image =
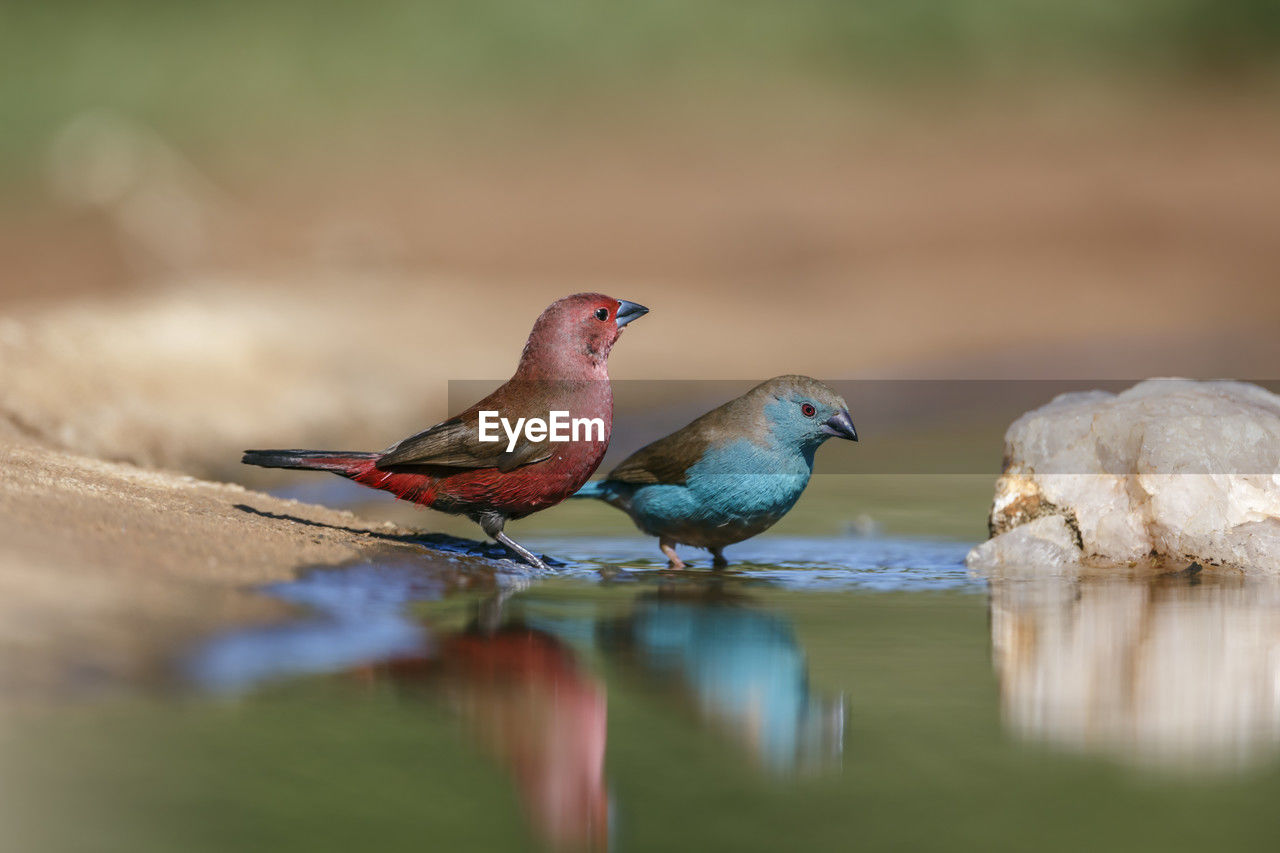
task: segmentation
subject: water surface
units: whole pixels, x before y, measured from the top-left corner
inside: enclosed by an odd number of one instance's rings
[[[291,624],[226,633],[192,649],[175,650],[173,693],[49,711],[11,723],[5,732],[5,824],[21,850],[800,849],[1275,849],[1280,729],[1280,597],[1272,584],[1230,576],[975,578],[963,567],[964,542],[870,537],[762,537],[732,549],[738,562],[727,572],[665,570],[649,540],[638,537],[531,539],[528,544],[560,562],[540,577],[504,560],[477,578],[430,571],[406,548],[385,560],[309,570],[263,591],[304,608]]]

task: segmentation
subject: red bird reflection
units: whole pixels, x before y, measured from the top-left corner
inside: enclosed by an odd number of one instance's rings
[[[410,687],[424,687],[441,693],[465,721],[483,748],[505,766],[514,780],[529,821],[537,834],[556,849],[599,850],[609,846],[609,795],[604,773],[606,741],[606,699],[603,684],[581,669],[571,649],[555,637],[517,622],[487,632],[478,626],[440,640],[435,655],[418,657],[402,657],[362,671]]]

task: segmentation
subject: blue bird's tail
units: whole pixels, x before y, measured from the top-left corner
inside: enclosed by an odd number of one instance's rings
[[[587,483],[570,497],[573,498],[591,498],[603,500],[607,499],[611,490],[608,487],[610,483],[606,480],[595,480]]]
[[[590,498],[599,500],[624,511],[630,513],[631,499],[635,492],[636,487],[632,484],[606,479],[590,481],[570,497],[575,498]]]

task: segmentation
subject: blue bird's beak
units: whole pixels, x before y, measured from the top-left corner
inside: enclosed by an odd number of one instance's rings
[[[634,320],[648,313],[650,309],[636,303],[624,300],[619,300],[619,306],[616,315],[616,323],[619,328],[623,327]]]
[[[843,410],[838,412],[826,421],[820,429],[825,434],[858,442],[858,436],[849,412]]]

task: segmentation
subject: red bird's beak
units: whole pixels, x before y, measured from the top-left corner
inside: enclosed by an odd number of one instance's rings
[[[616,323],[619,329],[623,327],[634,320],[648,313],[650,309],[636,303],[624,300],[619,300],[619,305],[616,315]]]

